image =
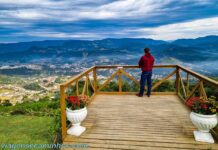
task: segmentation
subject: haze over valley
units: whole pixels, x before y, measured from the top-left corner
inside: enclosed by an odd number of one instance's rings
[[[171,42],[149,39],[135,39],[131,38],[94,40],[93,41],[85,40],[54,40],[46,41],[24,42],[16,43],[0,44],[0,52],[1,56],[0,61],[1,62],[0,69],[0,74],[9,75],[73,75],[84,70],[89,67],[96,65],[137,65],[139,59],[143,54],[143,47],[149,47],[156,60],[155,64],[181,64],[205,75],[214,76],[218,74],[218,36],[207,36],[194,39],[181,39]]]

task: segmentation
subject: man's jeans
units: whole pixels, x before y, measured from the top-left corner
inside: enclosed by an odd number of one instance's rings
[[[146,83],[147,80],[147,95],[150,95],[151,94],[152,80],[151,79],[152,75],[152,71],[144,71],[144,73],[143,71],[141,75],[140,86],[140,93],[138,94],[143,95],[144,93],[144,87]]]

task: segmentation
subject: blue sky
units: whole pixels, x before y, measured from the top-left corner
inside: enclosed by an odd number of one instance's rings
[[[86,39],[91,40],[107,38],[150,38],[164,40],[173,40],[181,38],[194,38],[209,35],[218,35],[218,0],[0,0],[0,43],[26,41],[62,39]]]

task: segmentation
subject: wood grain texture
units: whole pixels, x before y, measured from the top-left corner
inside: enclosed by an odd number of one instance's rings
[[[182,87],[181,85],[184,96],[185,98],[187,96],[184,84],[182,77],[179,71],[178,76],[179,74],[179,79],[181,83]]]
[[[96,66],[93,70],[93,76],[94,84],[93,82],[94,86],[94,92],[97,92],[97,79]]]
[[[187,81],[186,86],[186,94],[189,95],[189,80],[190,76],[188,72],[187,71],[186,79],[186,83]]]
[[[140,98],[133,95],[115,95],[97,94],[92,102],[88,107],[88,115],[85,121],[81,124],[88,129],[79,137],[67,135],[63,143],[66,144],[81,143],[90,145],[88,149],[124,149],[128,150],[135,149],[144,150],[149,149],[153,150],[192,149],[200,150],[203,149],[218,149],[218,144],[209,144],[194,141],[193,132],[196,128],[192,124],[189,118],[189,111],[187,108],[176,95],[153,95],[149,98],[145,97]],[[63,148],[63,150],[67,150],[67,148]]]
[[[119,92],[120,94],[122,91],[122,69],[119,69],[118,72],[119,72],[118,76],[118,80]]]
[[[132,69],[139,68],[139,66],[135,65],[107,65],[105,66],[101,65],[99,66],[95,66],[97,70],[98,69],[108,69],[122,67],[128,69]],[[175,68],[178,66],[176,65],[155,65],[152,67],[157,68]]]
[[[61,114],[61,123],[62,137],[62,141],[66,136],[67,132],[66,123],[66,115],[65,106],[66,108],[65,99],[65,95],[66,97],[65,92],[65,87],[61,85],[60,88],[60,100]]]

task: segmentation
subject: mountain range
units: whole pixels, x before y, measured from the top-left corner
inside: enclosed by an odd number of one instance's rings
[[[170,42],[159,40],[148,39],[142,38],[129,38],[115,39],[111,38],[100,40],[95,40],[91,41],[87,40],[54,40],[40,41],[0,44],[0,61],[2,66],[7,65],[30,64],[34,64],[46,66],[51,65],[60,66],[64,64],[76,64],[81,66],[88,67],[92,65],[96,65],[125,64],[129,64],[133,65],[137,64],[138,60],[143,53],[143,48],[148,47],[150,48],[152,53],[156,59],[156,63],[160,64],[173,64],[178,63],[190,66],[195,64],[199,66],[205,70],[205,65],[207,67],[211,65],[211,69],[208,70],[214,70],[212,67],[216,67],[215,68],[215,73],[218,72],[217,66],[213,64],[217,64],[218,52],[218,36],[214,36],[210,35],[212,36],[201,37],[194,39],[180,39]]]

